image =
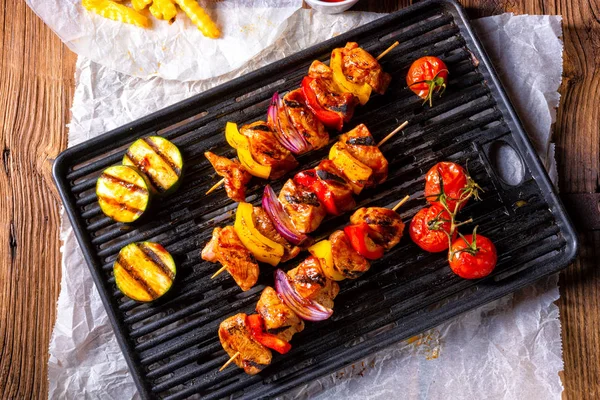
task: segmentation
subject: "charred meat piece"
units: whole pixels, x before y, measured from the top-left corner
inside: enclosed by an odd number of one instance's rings
[[[333,300],[339,292],[339,286],[336,282],[326,278],[321,268],[319,260],[316,257],[310,256],[297,267],[291,270],[287,273],[298,294],[305,298],[313,300],[326,307],[333,308]]]
[[[349,279],[355,279],[359,277],[364,273],[369,270],[370,266],[369,262],[362,256],[355,251],[344,231],[340,230],[331,234],[329,239],[332,247],[332,255],[335,269],[344,276]]]
[[[354,113],[354,110],[358,102],[357,98],[352,94],[339,91],[334,83],[331,79],[315,78],[310,82],[309,86],[314,93],[320,106],[339,115],[344,122],[348,122],[352,117]]]
[[[388,171],[388,161],[383,155],[377,144],[370,133],[368,129],[364,124],[360,124],[349,132],[342,134],[339,140],[344,144],[346,149],[357,159],[369,167],[373,170],[373,179],[375,184],[379,184],[383,182],[387,179]]]
[[[283,104],[291,122],[297,130],[315,150],[323,147],[327,145],[329,141],[329,136],[322,122],[318,120],[306,105],[302,89],[297,89],[287,93],[283,98]]]
[[[247,248],[243,245],[232,226],[228,226],[224,228],[214,228],[212,238],[204,248],[201,254],[203,259],[210,262],[219,262],[224,266],[243,291],[247,291],[255,285],[258,279],[259,273],[259,267],[254,257]]]
[[[300,185],[298,185],[290,178],[282,188],[279,195],[279,200],[295,228],[302,233],[310,233],[317,229],[326,215],[326,210],[316,195]]]
[[[383,71],[381,66],[377,60],[370,54],[361,48],[354,42],[348,42],[342,50],[342,69],[346,79],[355,83],[360,84],[367,83],[376,92],[380,94],[384,94],[388,87],[391,80],[391,76]]]
[[[304,323],[288,306],[284,304],[278,296],[276,291],[270,287],[266,287],[263,291],[256,307],[256,311],[260,314],[263,319],[265,324],[265,328],[267,332],[275,335],[286,342],[290,342],[295,333],[300,332],[304,329]]]
[[[237,160],[231,160],[217,155],[211,152],[204,152],[206,157],[212,165],[218,175],[222,176],[225,181],[225,189],[228,197],[237,202],[241,202],[245,200],[245,196],[246,186],[251,179],[252,176],[247,172]]]
[[[218,332],[222,346],[230,357],[239,352],[239,356],[233,361],[249,375],[255,375],[271,363],[272,357],[271,351],[267,348],[253,339],[249,327],[246,323],[246,314],[240,313],[226,319],[220,324]]]
[[[359,224],[365,222],[368,224],[371,230],[370,236],[373,241],[388,250],[398,244],[402,238],[405,225],[398,214],[391,209],[378,207],[370,207],[366,208],[361,208],[354,213],[350,219],[351,224]]]
[[[262,121],[258,121],[245,126],[240,127],[240,133],[248,138],[251,153],[254,160],[262,165],[271,166],[272,170],[269,179],[277,179],[298,166],[298,163],[290,151],[281,145],[266,122]]]
[[[329,80],[333,79],[333,73],[330,67],[319,60],[315,60],[309,67],[308,76],[314,78],[320,78]]]
[[[284,254],[280,262],[285,262],[297,256],[301,250],[300,248],[291,244],[284,238],[283,238],[275,228],[267,213],[261,207],[253,207],[253,211],[252,216],[254,225],[259,232],[263,235],[279,244],[283,245],[284,249]]]
[[[353,209],[357,205],[353,196],[353,191],[350,185],[344,176],[342,172],[339,171],[331,160],[322,160],[315,169],[317,177],[325,186],[326,190],[331,194],[326,196],[331,198],[335,204],[335,207],[337,211],[337,216]]]

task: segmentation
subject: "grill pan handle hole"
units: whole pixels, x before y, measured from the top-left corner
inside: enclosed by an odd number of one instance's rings
[[[522,160],[520,156],[517,152],[511,145],[504,141],[500,140],[495,142],[489,147],[488,154],[488,158],[493,169],[504,184],[511,186],[517,186],[523,181],[525,174],[525,168]]]

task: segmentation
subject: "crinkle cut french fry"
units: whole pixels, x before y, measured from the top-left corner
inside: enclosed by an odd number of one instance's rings
[[[216,24],[198,3],[197,0],[174,0],[190,19],[198,28],[204,36],[211,38],[218,38],[220,35],[220,31]]]
[[[152,4],[149,9],[153,16],[157,18],[157,19],[161,19],[169,21],[176,17],[177,11],[176,7],[173,0],[153,0]]]
[[[111,19],[117,21],[127,23],[146,28],[150,26],[151,24],[149,19],[128,7],[110,0],[82,0],[82,5],[88,10],[98,14],[105,18]]]
[[[135,10],[140,11],[144,9],[150,4],[152,3],[152,0],[131,0],[132,5]]]

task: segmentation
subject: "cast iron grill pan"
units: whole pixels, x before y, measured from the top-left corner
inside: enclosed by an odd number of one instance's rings
[[[228,397],[253,399],[275,396],[345,366],[391,344],[426,330],[460,313],[500,297],[568,265],[576,254],[576,239],[570,223],[532,147],[459,6],[449,1],[426,1],[407,8],[65,151],[55,162],[54,175],[67,212],[140,393],[145,398],[181,399],[194,395],[209,399]],[[381,60],[384,68],[394,76],[386,96],[375,95],[367,105],[359,108],[347,130],[362,121],[379,140],[405,120],[411,124],[382,148],[391,165],[388,182],[359,196],[358,206],[391,206],[408,193],[413,197],[399,212],[407,223],[422,205],[423,174],[438,161],[451,160],[467,166],[484,191],[481,202],[470,202],[462,213],[463,219],[474,218],[473,226],[465,226],[463,233],[476,226],[496,243],[500,259],[493,276],[477,281],[462,280],[451,273],[443,254],[426,254],[406,238],[358,280],[342,282],[332,319],[321,323],[308,323],[305,331],[293,337],[293,350],[285,356],[276,355],[272,364],[258,376],[248,376],[235,366],[218,373],[217,369],[228,359],[217,340],[217,326],[225,318],[239,312],[251,313],[264,286],[273,284],[272,268],[264,266],[257,286],[244,294],[226,273],[211,281],[209,277],[219,266],[202,261],[199,254],[215,226],[232,224],[236,205],[227,198],[223,189],[204,197],[204,192],[218,180],[202,153],[207,150],[231,157],[234,151],[226,145],[223,133],[226,120],[243,124],[264,118],[273,91],[283,92],[297,87],[313,59],[327,60],[332,49],[354,40],[373,54],[378,54],[398,39],[401,45]],[[166,137],[180,147],[187,165],[181,188],[172,196],[154,203],[152,214],[136,225],[126,226],[112,222],[101,213],[94,193],[95,181],[103,168],[119,163],[127,146],[139,137],[152,134]],[[160,241],[177,260],[177,280],[171,292],[152,304],[140,304],[124,297],[116,288],[111,266],[121,246],[140,240]],[[427,54],[443,57],[451,72],[448,90],[433,108],[425,107],[405,86],[404,76],[412,60]],[[348,222],[349,214],[325,220],[315,236],[321,239]],[[497,168],[496,157],[512,151],[513,170],[521,172],[522,179],[507,176]],[[300,157],[301,170],[314,165],[328,154],[326,149]],[[249,192],[248,200],[258,205],[264,183],[257,183]],[[302,257],[283,266],[286,270],[296,265]],[[277,191],[284,179],[272,184]]]

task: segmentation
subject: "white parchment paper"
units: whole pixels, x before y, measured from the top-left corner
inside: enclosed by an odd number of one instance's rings
[[[117,71],[145,78],[153,76],[182,81],[191,81],[210,78],[225,74],[240,67],[275,42],[286,28],[289,17],[302,6],[302,0],[231,0],[216,2],[212,0],[200,1],[221,28],[222,37],[216,40],[204,37],[181,10],[173,24],[156,19],[144,11],[153,22],[152,28],[144,29],[104,18],[84,9],[80,0],[26,0],[29,6],[56,32],[72,51]]]
[[[285,397],[405,399],[483,399],[559,399],[563,389],[557,373],[563,368],[558,309],[554,302],[558,298],[557,277],[550,277],[493,303],[467,313],[413,339],[399,343],[345,369],[297,390]],[[272,61],[376,18],[378,14],[358,13],[330,16],[300,10],[289,19],[283,32],[273,45],[241,67],[217,79],[189,82],[168,81],[156,77],[146,80],[120,73],[83,57],[78,58],[76,77],[77,84],[70,123],[69,142],[71,146]],[[49,376],[50,386],[49,397],[54,399],[75,398],[127,399],[139,397],[68,220],[64,217],[61,229],[63,244],[62,276],[56,323],[50,345]],[[555,168],[549,133],[559,98],[557,92],[562,71],[561,17],[503,15],[479,20],[475,24],[486,48],[494,60],[519,113],[549,169]]]

